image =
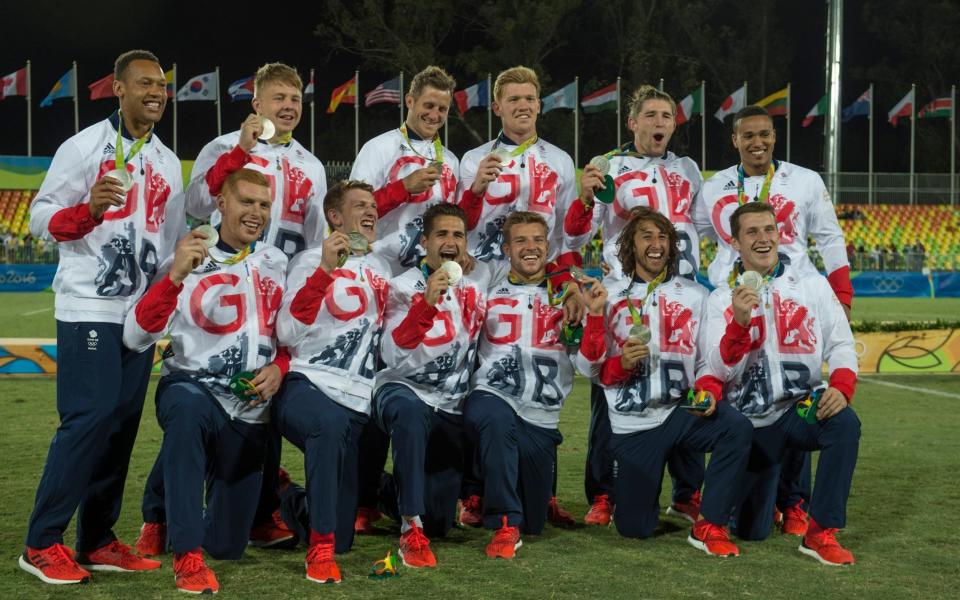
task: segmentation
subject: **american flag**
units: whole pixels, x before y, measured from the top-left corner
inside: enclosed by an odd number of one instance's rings
[[[365,95],[365,102],[364,106],[368,107],[375,104],[387,103],[392,104],[399,105],[400,101],[400,90],[399,77],[397,77],[382,83]]]

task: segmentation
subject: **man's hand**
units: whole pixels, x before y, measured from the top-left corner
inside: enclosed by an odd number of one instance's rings
[[[461,267],[464,275],[468,275],[476,268],[477,262],[475,258],[467,252],[458,257],[456,261]]]
[[[842,392],[837,389],[829,386],[823,393],[820,398],[817,406],[816,419],[821,420],[828,419],[835,415],[845,408],[848,404],[846,399]]]
[[[643,360],[650,356],[650,347],[637,340],[628,339],[622,347],[621,364],[624,370],[629,371],[633,370],[641,360]]]
[[[207,257],[207,248],[204,242],[205,238],[202,232],[192,231],[178,242],[176,246],[172,265],[168,275],[171,281],[179,286],[193,270],[197,268]]]
[[[502,169],[500,165],[501,159],[493,155],[489,155],[481,160],[478,166],[476,176],[470,189],[473,194],[478,197],[484,194],[489,184],[498,178]]]
[[[349,245],[349,239],[347,235],[339,231],[335,231],[322,242],[322,250],[320,267],[328,274],[332,273],[339,265],[340,256],[344,253],[349,254],[350,250]]]
[[[263,127],[261,117],[256,114],[251,114],[241,123],[240,135],[238,146],[246,152],[250,152],[256,145],[259,138],[263,131]]]
[[[749,325],[753,308],[759,306],[760,302],[759,293],[751,287],[740,285],[733,292],[732,301],[734,320],[745,328]]]
[[[565,283],[567,287],[567,292],[563,300],[564,323],[570,325],[578,324],[582,322],[585,311],[585,305],[579,287],[575,281],[570,280]]]
[[[126,200],[126,194],[120,185],[120,182],[111,177],[104,176],[90,189],[90,196],[89,209],[92,216],[99,221],[107,210],[112,206],[123,206]]]
[[[709,417],[715,413],[717,404],[716,405],[716,400],[711,393],[705,391],[705,397],[709,400],[710,404],[708,408],[704,410],[700,410],[688,409],[688,411],[696,416],[703,418]],[[696,390],[696,393],[699,394],[700,390]]]
[[[431,188],[439,180],[440,174],[438,169],[431,167],[425,167],[416,170],[402,180],[405,190],[410,194],[419,194]]]
[[[591,316],[603,316],[608,293],[599,280],[591,277],[588,277],[583,280],[584,286],[581,290],[581,294],[583,297],[583,301],[588,311]]]
[[[427,303],[431,306],[436,306],[449,287],[449,282],[448,275],[445,269],[438,269],[430,275],[426,282],[426,289],[424,293],[424,297]]]
[[[249,402],[249,407],[254,407],[272,397],[279,390],[283,377],[280,369],[275,363],[271,363],[255,371],[255,376],[250,382],[254,387],[244,393],[253,398]]]
[[[593,203],[596,190],[605,188],[604,181],[604,176],[598,168],[591,164],[587,164],[582,171],[580,179],[580,198],[589,203]]]

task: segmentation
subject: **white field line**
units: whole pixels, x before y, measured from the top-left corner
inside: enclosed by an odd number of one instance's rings
[[[864,377],[860,376],[860,381],[901,389],[917,393],[921,393],[934,395],[956,399],[960,399],[960,394],[907,385],[890,382],[871,377]]]

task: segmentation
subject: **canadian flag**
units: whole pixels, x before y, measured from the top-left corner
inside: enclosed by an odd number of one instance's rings
[[[719,109],[715,112],[715,116],[719,121],[723,122],[728,115],[734,114],[746,106],[746,85],[745,85],[733,92],[724,100]]]
[[[0,79],[0,101],[11,96],[27,96],[27,76],[26,67],[21,69],[7,75]]]

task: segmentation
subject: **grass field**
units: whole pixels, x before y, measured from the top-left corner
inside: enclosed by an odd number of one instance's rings
[[[419,598],[808,598],[949,598],[960,579],[960,548],[954,536],[960,528],[960,490],[954,478],[960,457],[960,414],[954,407],[960,398],[960,378],[949,376],[892,376],[861,380],[855,406],[863,424],[860,457],[848,509],[848,526],[840,538],[857,556],[858,564],[850,568],[826,568],[797,552],[798,540],[775,533],[765,543],[740,543],[743,556],[734,560],[713,559],[687,546],[685,523],[665,516],[654,538],[642,541],[622,539],[613,528],[599,529],[580,526],[567,531],[549,526],[540,537],[527,536],[515,561],[491,561],[482,554],[490,535],[479,530],[454,530],[448,539],[433,541],[440,568],[428,571],[403,570],[400,579],[373,582],[366,577],[370,564],[395,547],[398,530],[387,520],[383,535],[359,538],[352,552],[338,559],[345,579],[340,586],[318,586],[303,579],[303,547],[294,551],[250,550],[241,562],[211,562],[221,581],[221,596],[240,598],[380,598],[388,596]],[[48,378],[0,379],[0,454],[7,456],[0,474],[0,598],[176,598],[169,556],[161,571],[137,575],[96,573],[92,585],[53,588],[20,571],[16,564],[48,444],[57,424],[54,381]],[[566,438],[559,451],[559,495],[561,504],[581,520],[587,508],[582,481],[589,408],[587,385],[580,379],[562,414],[561,430]],[[140,524],[139,505],[142,488],[161,439],[152,401],[154,383],[148,393],[138,441],[133,454],[123,511],[115,532],[132,544]],[[53,337],[52,294],[1,294],[0,337]],[[854,319],[954,318],[960,306],[957,301],[864,301],[857,300]],[[304,479],[299,451],[287,445],[284,462],[296,480]],[[666,504],[670,483],[666,483],[661,504]],[[73,544],[73,527],[66,533],[67,544]]]

